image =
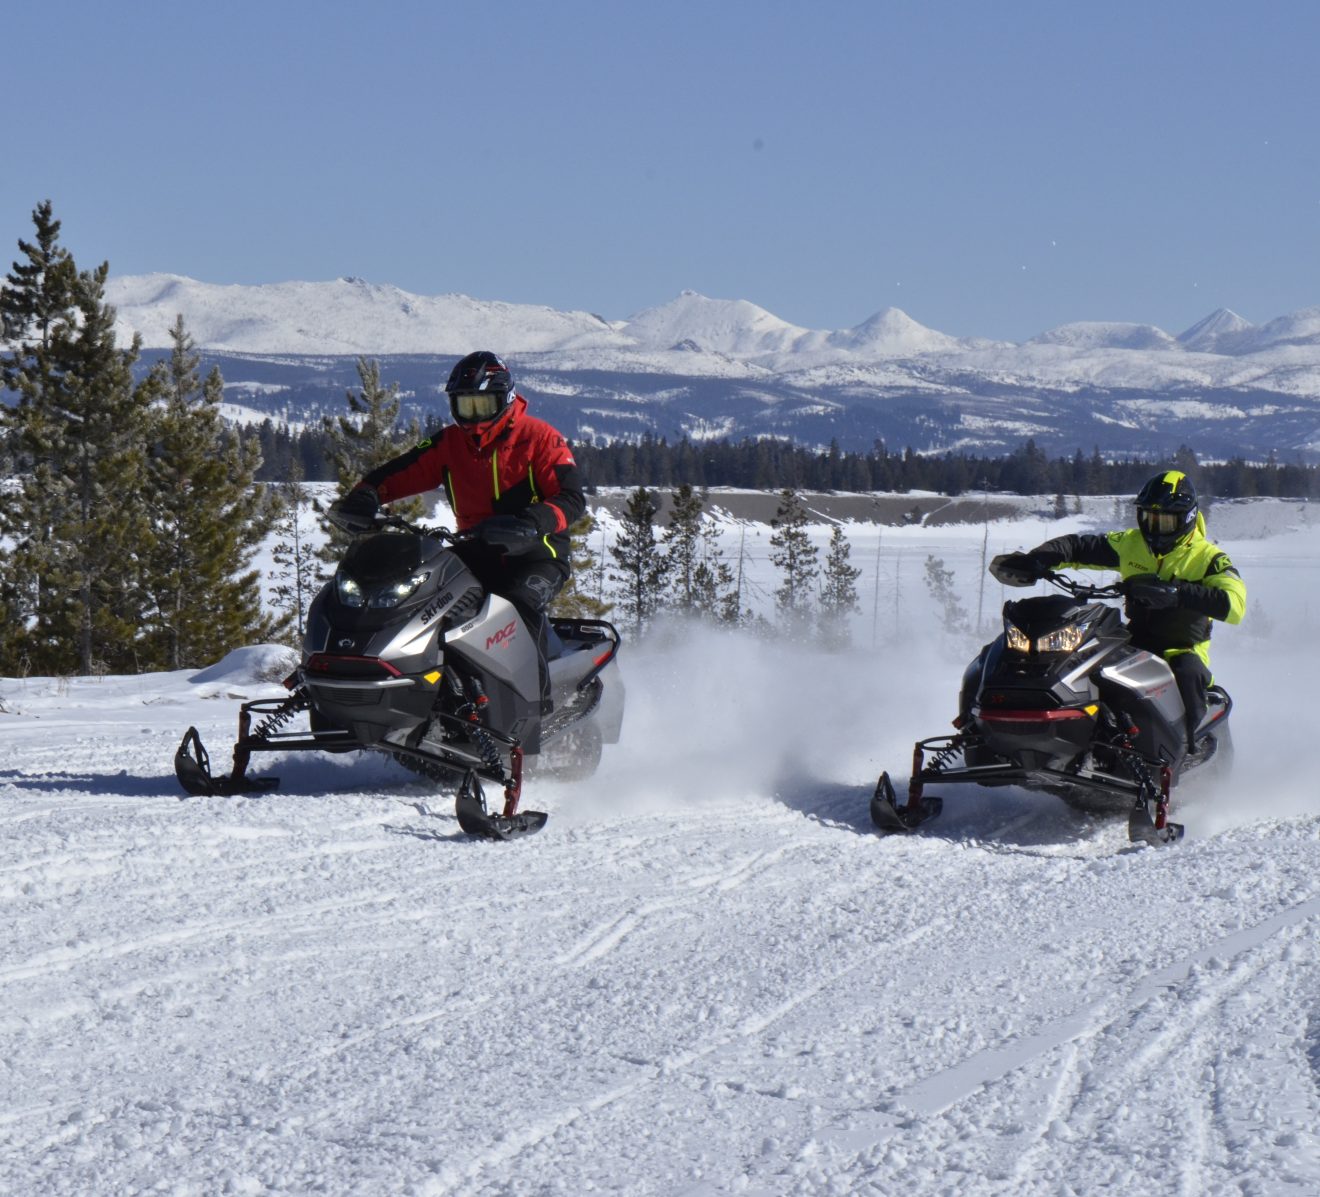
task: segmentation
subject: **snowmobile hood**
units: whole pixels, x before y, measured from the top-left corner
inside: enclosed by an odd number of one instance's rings
[[[1106,608],[1101,604],[1082,602],[1068,595],[1046,595],[1008,602],[1003,607],[1004,616],[1016,626],[1045,632],[1052,631],[1070,624],[1089,621]]]

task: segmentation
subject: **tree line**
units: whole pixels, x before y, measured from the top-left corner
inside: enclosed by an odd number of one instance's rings
[[[638,486],[628,497],[614,542],[596,553],[590,548],[594,522],[590,514],[572,529],[574,573],[569,590],[559,596],[554,612],[569,615],[597,615],[609,612],[636,637],[646,634],[658,619],[666,615],[723,626],[770,630],[769,620],[753,611],[744,577],[744,553],[732,558],[720,543],[718,525],[707,516],[703,495],[685,482],[670,493],[668,523],[660,529],[661,494]],[[846,647],[850,640],[850,617],[858,608],[857,580],[861,571],[850,564],[851,547],[840,525],[832,528],[824,563],[808,532],[810,516],[797,490],[784,489],[771,524],[770,557],[781,581],[774,593],[776,629],[792,640],[811,640],[833,650]]]
[[[1051,457],[1030,438],[1010,453],[996,457],[966,453],[920,454],[912,449],[892,450],[880,439],[864,452],[843,450],[836,443],[821,451],[774,438],[695,442],[685,438],[672,442],[646,433],[634,442],[574,443],[574,454],[589,486],[618,488],[729,487],[766,491],[780,490],[902,493],[922,490],[956,497],[985,490],[1026,495],[1098,495],[1135,493],[1154,471],[1174,465],[1188,473],[1208,495],[1224,498],[1265,497],[1320,498],[1320,465],[1281,461],[1272,452],[1263,463],[1237,458],[1222,462],[1199,462],[1192,447],[1180,446],[1171,457],[1154,454],[1105,459],[1098,451]],[[257,479],[279,482],[296,461],[309,481],[336,477],[325,430],[317,424],[296,428],[268,418],[255,426],[264,459]]]

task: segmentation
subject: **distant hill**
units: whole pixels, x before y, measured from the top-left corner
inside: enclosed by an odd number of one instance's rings
[[[1147,324],[1083,321],[1059,326],[1020,344],[954,337],[922,325],[897,308],[886,308],[849,330],[812,330],[793,325],[748,301],[713,299],[690,292],[624,320],[457,295],[421,296],[359,279],[227,287],[164,274],[113,278],[107,292],[124,338],[139,332],[150,351],[165,350],[170,326],[180,312],[209,363],[221,366],[234,419],[274,417],[296,423],[342,410],[344,390],[356,384],[355,357],[378,358],[386,381],[398,381],[410,405],[428,421],[444,419],[443,381],[455,358],[477,347],[504,354],[536,409],[578,439],[782,436],[804,443],[864,449],[879,439],[923,452],[1005,450],[1031,437],[1049,452],[1152,453],[1190,443],[1203,455],[1320,459],[1320,307],[1305,309],[1257,326],[1222,308],[1176,337]]]

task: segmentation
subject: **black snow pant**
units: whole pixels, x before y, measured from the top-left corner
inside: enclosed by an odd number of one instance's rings
[[[1195,749],[1195,732],[1207,710],[1207,691],[1212,679],[1211,671],[1197,653],[1191,651],[1178,653],[1166,659],[1174,675],[1185,711],[1186,729],[1189,748]]]
[[[486,590],[504,597],[512,603],[535,638],[537,649],[539,689],[542,715],[550,712],[551,700],[547,654],[548,624],[548,606],[567,581],[569,574],[567,566],[557,560],[530,560],[507,556],[478,540],[456,546],[454,550],[465,562]]]

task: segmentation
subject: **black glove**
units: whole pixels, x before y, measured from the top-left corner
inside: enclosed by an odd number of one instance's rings
[[[989,571],[995,579],[1007,586],[1024,587],[1033,585],[1045,576],[1047,570],[1031,553],[1009,553],[998,555],[993,558],[989,566]]]
[[[376,490],[369,486],[359,486],[331,505],[327,512],[327,518],[331,523],[345,531],[355,533],[370,531],[375,525],[375,518],[379,510],[380,504]]]
[[[1129,577],[1122,584],[1129,618],[1135,609],[1156,610],[1166,610],[1179,606],[1179,583],[1175,581],[1163,581],[1154,574],[1142,574]]]
[[[540,534],[536,525],[530,518],[508,515],[494,515],[476,525],[472,530],[474,535],[482,541],[511,555],[523,554],[535,547]]]

